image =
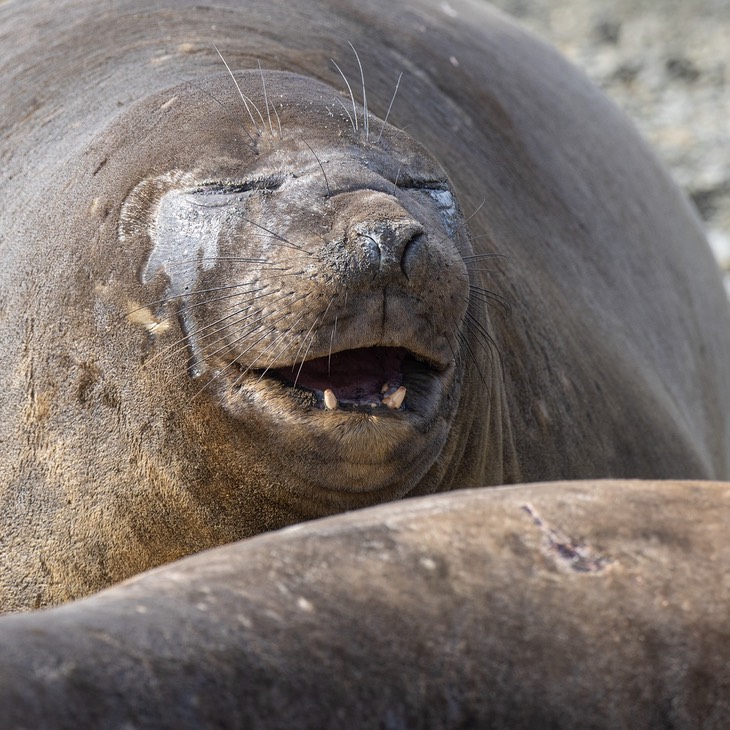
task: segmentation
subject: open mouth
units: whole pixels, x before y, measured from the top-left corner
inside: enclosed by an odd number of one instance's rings
[[[427,363],[404,348],[392,347],[369,347],[342,351],[307,361],[295,366],[288,366],[272,370],[268,373],[298,391],[309,392],[312,405],[327,410],[349,410],[370,411],[377,408],[396,410],[406,409],[425,395],[430,393],[435,380],[442,369]]]

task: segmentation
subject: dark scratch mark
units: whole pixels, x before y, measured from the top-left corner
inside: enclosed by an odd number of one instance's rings
[[[542,519],[531,504],[527,503],[522,506],[522,510],[528,514],[534,523],[546,536],[548,543],[548,550],[551,555],[557,558],[572,571],[584,573],[596,573],[600,572],[613,562],[608,556],[599,554],[589,546],[579,543],[560,531],[552,528]]]

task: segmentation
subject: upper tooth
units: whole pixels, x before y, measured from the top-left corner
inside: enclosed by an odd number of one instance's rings
[[[401,386],[393,393],[383,398],[382,402],[390,409],[397,409],[401,407],[405,398],[407,392],[405,387]]]
[[[334,393],[331,389],[326,389],[323,394],[325,407],[329,410],[333,410],[337,409],[338,403],[337,399]]]

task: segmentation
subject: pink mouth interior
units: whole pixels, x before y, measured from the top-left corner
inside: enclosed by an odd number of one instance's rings
[[[357,403],[380,397],[386,384],[391,388],[401,386],[403,377],[402,368],[407,351],[401,348],[372,347],[349,350],[304,362],[300,371],[298,363],[294,368],[289,366],[273,371],[280,377],[301,387],[321,392],[331,388],[338,400]]]

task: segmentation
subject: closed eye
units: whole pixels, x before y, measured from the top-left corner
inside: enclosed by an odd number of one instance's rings
[[[278,190],[283,184],[286,178],[286,175],[273,175],[240,182],[213,182],[204,184],[189,192],[198,195],[225,196],[242,194],[255,191],[266,192],[272,192]]]
[[[440,180],[419,180],[407,179],[402,182],[398,182],[397,186],[399,189],[410,190],[427,195],[431,203],[435,205],[439,213],[445,227],[450,234],[455,231],[457,210],[457,205],[455,199],[447,182]]]
[[[434,190],[441,191],[448,190],[448,183],[444,180],[438,180],[422,179],[407,177],[399,177],[395,183],[399,189],[409,189],[422,190],[427,192]]]
[[[413,190],[427,194],[436,205],[441,209],[450,212],[455,212],[455,202],[448,184],[445,180],[427,180],[406,178],[397,182],[397,188],[405,190]]]
[[[205,183],[187,192],[186,196],[191,204],[197,207],[209,209],[241,204],[253,193],[258,193],[262,195],[267,195],[281,188],[287,178],[284,174],[251,179],[244,181],[220,182],[220,181]]]

